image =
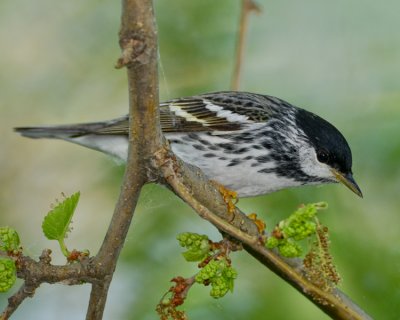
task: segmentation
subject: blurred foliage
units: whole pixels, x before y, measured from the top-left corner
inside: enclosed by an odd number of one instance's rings
[[[398,319],[400,312],[400,251],[399,247],[400,201],[400,77],[400,43],[398,39],[400,2],[393,0],[379,2],[370,0],[334,1],[259,1],[264,10],[263,15],[251,17],[242,84],[245,90],[275,95],[317,113],[336,125],[348,139],[353,151],[355,176],[366,197],[361,200],[339,185],[288,190],[267,196],[240,200],[239,205],[246,212],[257,212],[271,227],[284,218],[301,203],[326,201],[331,205],[320,220],[329,227],[332,253],[343,280],[341,285],[345,292],[376,319]],[[28,254],[39,256],[43,247],[57,248],[40,234],[42,212],[48,211],[48,203],[60,192],[71,193],[79,188],[82,195],[69,243],[73,247],[85,247],[96,253],[103,238],[119,189],[123,168],[99,153],[62,142],[24,140],[12,132],[12,126],[90,121],[116,117],[126,112],[127,94],[125,72],[112,69],[119,53],[117,38],[121,3],[108,1],[2,0],[0,4],[1,73],[0,126],[2,149],[0,156],[0,197],[1,225],[14,225],[20,232]],[[155,307],[174,275],[190,276],[194,271],[189,264],[184,263],[175,240],[176,234],[186,231],[207,234],[217,242],[219,234],[193,213],[191,209],[165,189],[157,186],[147,186],[144,191],[110,292],[105,319],[156,319]],[[156,0],[160,42],[160,75],[161,97],[165,99],[208,91],[228,89],[232,69],[239,8],[239,0],[166,1]],[[235,284],[235,293],[217,301],[210,298],[205,287],[192,288],[185,305],[191,319],[327,319],[322,313],[293,289],[245,254],[239,253],[233,256],[233,265],[240,275]],[[15,313],[14,319],[67,319],[84,317],[89,288],[44,286]],[[6,304],[6,295],[1,295],[0,307]],[[63,258],[55,254],[54,261],[63,263]]]

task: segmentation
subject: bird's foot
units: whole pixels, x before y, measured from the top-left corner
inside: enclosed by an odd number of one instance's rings
[[[235,210],[235,206],[238,202],[239,200],[237,196],[237,192],[234,191],[226,188],[226,187],[219,183],[214,180],[210,181],[215,185],[222,196],[224,201],[227,205],[228,213],[233,214]]]
[[[266,223],[262,220],[258,218],[256,213],[252,213],[247,216],[255,223],[260,234],[263,234],[265,230],[266,226]]]

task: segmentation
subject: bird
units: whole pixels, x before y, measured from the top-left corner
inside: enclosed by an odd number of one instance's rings
[[[247,92],[229,91],[220,91],[169,100],[159,104],[161,130],[169,143],[173,152],[184,161],[201,169],[208,178],[237,193],[238,197],[250,197],[267,194],[284,189],[301,186],[334,183],[342,183],[357,195],[363,197],[361,190],[354,179],[352,171],[352,152],[346,140],[339,130],[323,118],[274,96]],[[31,138],[50,138],[64,140],[97,150],[126,162],[128,152],[129,116],[125,116],[107,121],[68,125],[29,127],[19,127],[13,129],[23,136]]]

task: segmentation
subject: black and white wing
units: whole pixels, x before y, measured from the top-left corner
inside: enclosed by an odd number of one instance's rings
[[[283,101],[279,99],[272,97],[243,92],[218,92],[201,95],[171,100],[160,103],[160,119],[162,131],[166,133],[195,132],[208,132],[217,131],[221,133],[241,130],[254,123],[264,123],[272,116],[277,107],[279,108]],[[97,134],[128,135],[128,118],[124,117],[119,119],[102,128],[96,130]]]
[[[190,97],[192,98],[177,99],[160,104],[160,119],[162,131],[166,133],[189,132],[222,131],[234,131],[242,129],[244,125],[252,122],[247,116],[235,113],[232,112],[219,104],[203,98],[197,97]]]
[[[160,104],[160,119],[162,131],[166,133],[197,132],[211,132],[216,131],[221,133],[241,130],[254,123],[265,123],[274,113],[279,108],[284,107],[285,102],[277,98],[250,93],[226,91],[228,92],[218,92],[183,98],[166,101]],[[128,135],[128,115],[120,118],[105,122],[89,123],[62,126],[18,128],[15,130],[22,134],[33,138],[52,137],[58,138],[62,135],[70,137],[78,137],[90,134],[101,135]]]
[[[161,124],[163,132],[169,132],[218,131],[220,132],[241,130],[250,124],[258,123],[262,123],[268,120],[272,111],[269,107],[272,102],[265,98],[273,98],[260,95],[243,92],[218,92],[167,101],[160,105]]]

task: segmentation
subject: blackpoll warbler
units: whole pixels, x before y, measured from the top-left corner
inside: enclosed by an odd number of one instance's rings
[[[351,151],[343,135],[331,124],[314,114],[294,106],[276,97],[244,92],[216,92],[167,101],[160,104],[161,127],[174,152],[185,161],[200,168],[210,178],[236,192],[243,197],[267,194],[281,189],[298,186],[340,182],[362,198],[362,193],[352,176],[352,158]],[[32,138],[52,138],[65,140],[101,151],[126,161],[128,145],[128,115],[111,121],[71,125],[15,128],[24,136]]]

